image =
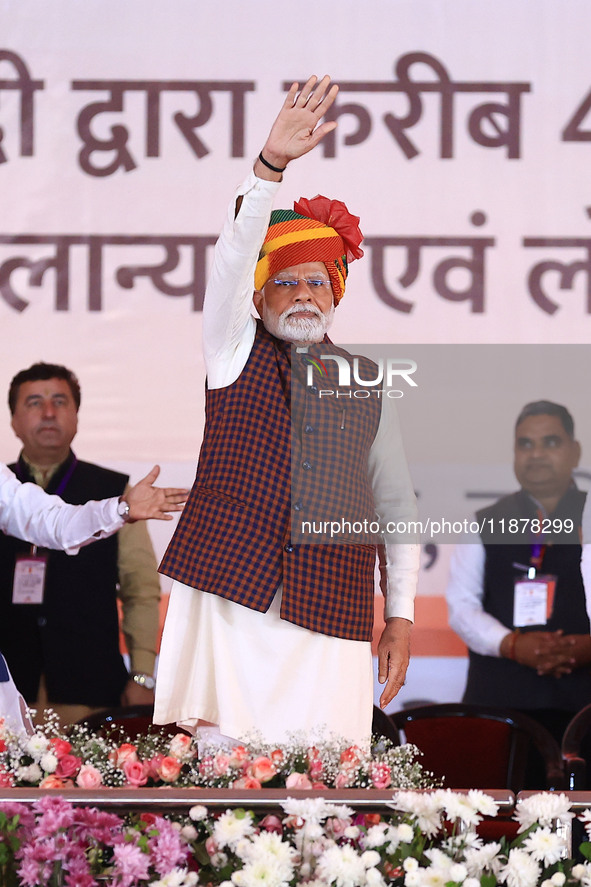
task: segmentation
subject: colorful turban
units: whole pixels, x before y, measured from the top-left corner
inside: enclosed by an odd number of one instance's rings
[[[325,264],[331,283],[335,306],[339,303],[344,293],[349,262],[364,255],[360,246],[363,236],[358,226],[359,218],[350,214],[343,202],[318,195],[310,200],[302,198],[294,204],[294,210],[276,210],[272,212],[270,222],[255,270],[255,289],[260,291],[269,278],[286,268],[304,263],[321,262]]]

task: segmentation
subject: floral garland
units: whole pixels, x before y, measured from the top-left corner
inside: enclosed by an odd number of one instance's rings
[[[519,824],[517,838],[486,843],[475,830],[484,817],[497,815],[497,804],[480,790],[461,794],[441,789],[426,793],[398,792],[392,797],[392,814],[357,814],[347,807],[326,802],[323,798],[289,799],[282,804],[283,815],[258,816],[252,811],[237,809],[213,814],[200,804],[191,809],[188,817],[145,814],[124,818],[89,808],[78,808],[58,797],[46,797],[33,805],[0,803],[0,874],[2,887],[100,887],[100,883],[118,887],[218,887],[288,887],[302,884],[308,887],[372,887],[496,887],[587,887],[591,882],[591,864],[566,858],[567,844],[554,827],[556,820],[567,821],[573,818],[566,795],[536,794],[519,804],[514,816]],[[586,811],[579,817],[591,832],[591,810]],[[591,845],[585,842],[580,848],[585,860],[591,859]]]
[[[293,741],[279,748],[254,739],[232,749],[209,746],[202,740],[180,733],[172,737],[160,730],[132,740],[115,726],[103,736],[77,724],[60,733],[55,717],[50,715],[33,736],[11,731],[0,719],[0,787],[24,786],[46,788],[153,787],[158,786],[253,789],[276,787],[306,789],[353,788],[386,789],[392,786],[405,789],[433,787],[435,781],[417,760],[420,751],[413,745],[396,746],[389,740],[378,737],[368,750],[349,745],[344,741],[319,739],[310,746],[303,737],[294,737]]]

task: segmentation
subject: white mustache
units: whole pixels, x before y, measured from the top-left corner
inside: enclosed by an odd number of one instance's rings
[[[323,316],[322,312],[315,306],[310,305],[308,306],[300,304],[294,306],[290,309],[286,309],[281,316],[285,318],[289,318],[298,313],[310,313],[314,314],[317,318],[322,318]]]

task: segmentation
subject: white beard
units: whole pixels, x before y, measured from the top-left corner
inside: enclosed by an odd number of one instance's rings
[[[295,305],[278,315],[268,309],[266,305],[263,306],[263,323],[268,332],[280,339],[299,345],[321,342],[332,323],[334,312],[334,304],[332,304],[328,311],[324,313],[314,306]],[[316,317],[297,317],[298,313],[314,313]]]

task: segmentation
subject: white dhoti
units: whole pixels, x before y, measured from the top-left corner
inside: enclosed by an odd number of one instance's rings
[[[332,734],[358,744],[369,741],[373,707],[373,675],[370,643],[331,637],[297,626],[280,618],[281,592],[277,593],[268,612],[262,613],[174,581],[171,592],[158,667],[154,721],[158,724],[175,722],[194,733],[200,720],[218,725],[222,734],[238,739],[256,731],[267,743],[282,743],[301,730],[308,735],[322,731],[326,739]]]

